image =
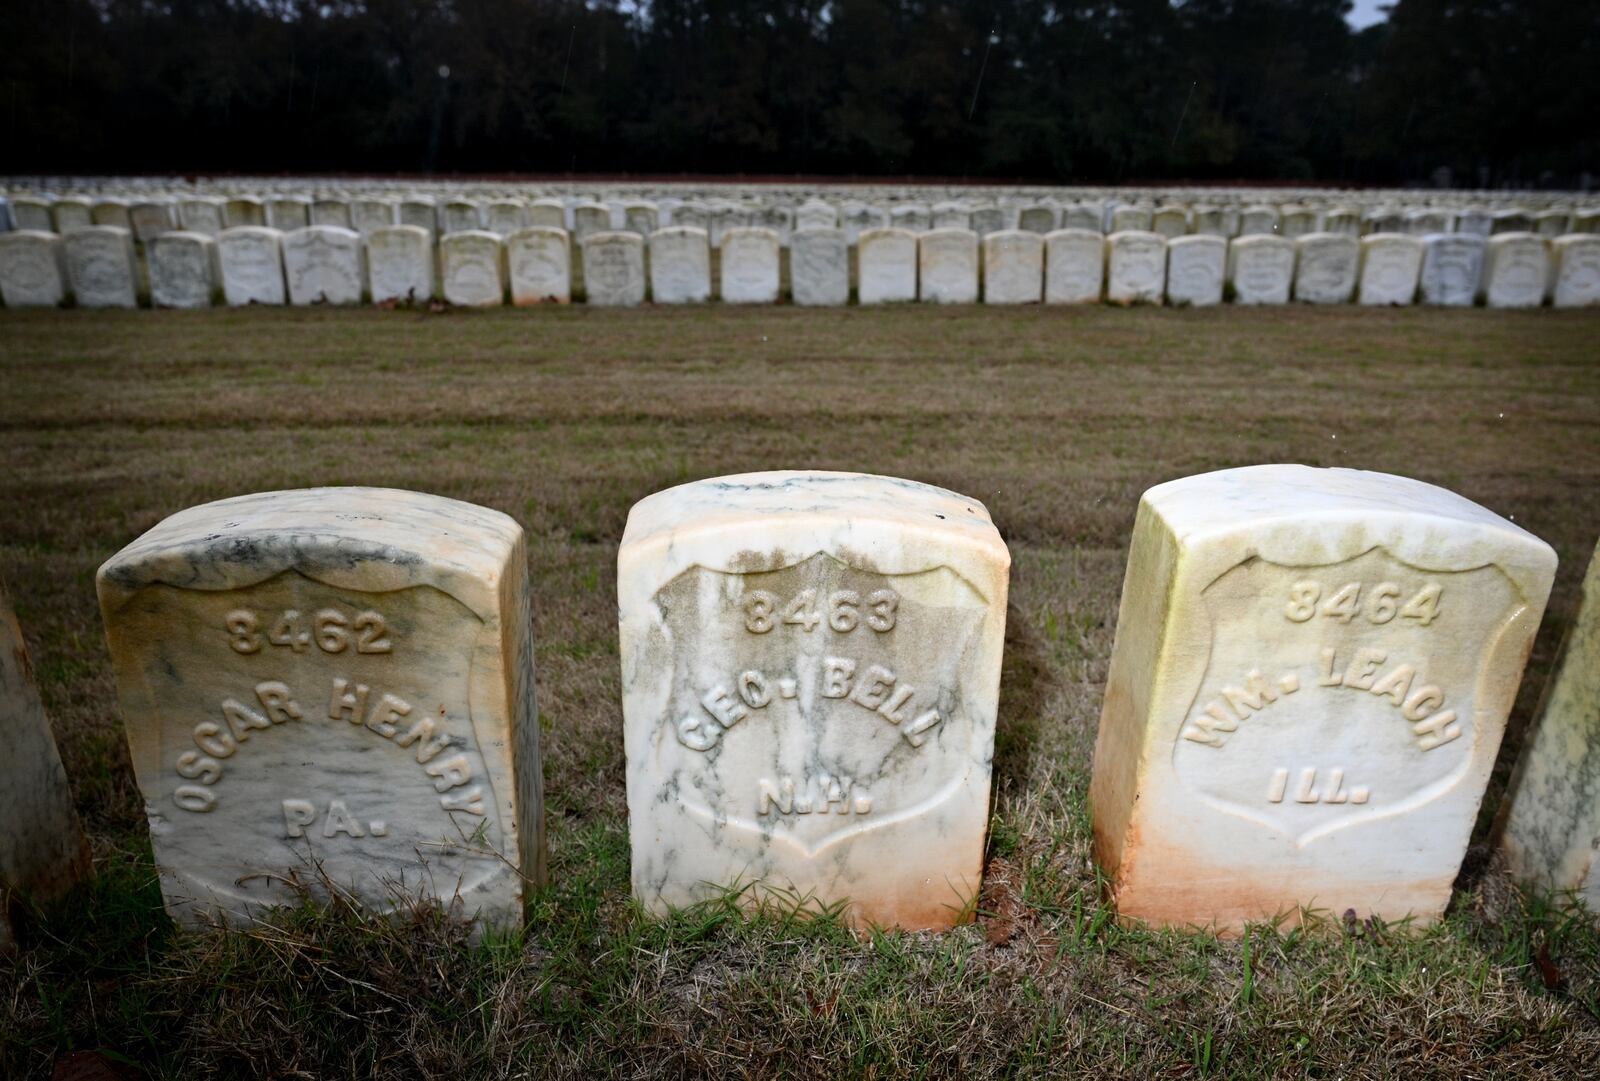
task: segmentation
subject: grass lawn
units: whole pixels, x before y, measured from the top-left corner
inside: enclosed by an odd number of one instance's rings
[[[97,882],[42,916],[0,971],[0,1077],[47,1076],[59,1050],[100,1049],[135,1077],[995,1077],[1593,1077],[1600,1068],[1600,937],[1583,916],[1511,887],[1486,846],[1487,831],[1600,530],[1600,312],[1309,309],[708,308],[454,312],[301,309],[184,312],[0,312],[0,576],[24,627],[96,860]],[[1091,859],[1086,790],[1129,533],[1140,492],[1163,479],[1277,460],[1387,470],[1446,486],[1512,518],[1555,546],[1563,565],[1448,919],[1426,932],[1325,918],[1301,929],[1259,927],[1241,941],[1120,926],[1103,902]],[[507,511],[529,531],[552,879],[522,936],[474,945],[424,912],[405,925],[368,925],[352,912],[304,909],[247,934],[178,933],[162,914],[94,598],[93,571],[113,552],[172,511],[235,493],[326,484],[381,484],[448,495]],[[1014,556],[987,876],[979,922],[946,935],[854,935],[833,921],[743,916],[716,903],[658,923],[630,903],[614,590],[615,551],[631,503],[669,484],[730,472],[805,467],[876,472],[928,481],[985,501]]]

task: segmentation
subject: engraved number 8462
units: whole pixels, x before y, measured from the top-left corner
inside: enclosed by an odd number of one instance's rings
[[[1293,584],[1284,612],[1288,620],[1299,623],[1308,621],[1317,614],[1349,624],[1359,612],[1372,624],[1386,624],[1397,617],[1416,621],[1420,626],[1427,626],[1436,618],[1442,589],[1437,583],[1424,584],[1405,604],[1399,604],[1403,589],[1395,582],[1383,582],[1370,589],[1363,599],[1363,585],[1358,582],[1347,583],[1323,600],[1323,585],[1313,580],[1301,580]]]
[[[870,592],[865,599],[866,615],[861,614],[862,596],[855,590],[839,590],[828,595],[826,617],[829,626],[838,633],[852,632],[862,621],[875,632],[883,633],[894,629],[899,596],[893,590],[883,589]],[[776,622],[798,626],[809,632],[824,620],[824,614],[817,607],[818,590],[806,589],[779,610],[779,598],[768,592],[757,589],[746,593],[743,602],[746,630],[756,634],[764,634],[772,630]]]
[[[341,653],[353,642],[356,652],[365,654],[390,653],[392,648],[384,618],[376,612],[364,611],[351,616],[335,608],[327,608],[315,613],[309,629],[305,627],[301,612],[292,609],[283,612],[265,635],[266,643],[302,653],[313,641],[325,653]],[[260,651],[263,643],[260,618],[252,611],[245,608],[227,613],[226,620],[231,646],[235,652],[248,655]]]

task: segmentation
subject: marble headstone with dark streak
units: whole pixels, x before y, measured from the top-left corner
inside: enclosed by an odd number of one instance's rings
[[[499,512],[437,496],[378,488],[323,488],[250,494],[173,514],[106,562],[97,581],[135,773],[146,802],[156,862],[168,910],[191,923],[215,914],[249,920],[267,906],[322,896],[331,885],[380,913],[417,898],[436,899],[459,916],[505,925],[520,920],[525,889],[543,880],[541,785],[524,535],[517,523]]]
[[[65,774],[37,688],[21,629],[4,594],[0,594],[0,727],[8,752],[0,784],[0,935],[0,948],[12,940],[9,915],[14,899],[41,902],[57,899],[88,872],[89,856]]]
[[[1541,888],[1576,892],[1596,914],[1600,914],[1600,549],[1598,545],[1585,577],[1579,611],[1565,641],[1560,660],[1546,688],[1533,733],[1514,774],[1508,798],[1503,806],[1500,838],[1514,876]]]
[[[855,924],[941,930],[971,917],[982,869],[1010,555],[981,503],[942,489],[895,478],[824,472],[772,472],[709,479],[656,493],[632,508],[619,553],[619,601],[625,742],[635,896],[657,913],[715,896],[724,888],[748,887],[744,899],[842,906]]]

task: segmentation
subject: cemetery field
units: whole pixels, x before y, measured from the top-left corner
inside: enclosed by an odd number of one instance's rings
[[[22,949],[0,963],[0,1077],[48,1076],[59,1052],[98,1049],[132,1077],[1012,1077],[1587,1077],[1600,1061],[1600,935],[1582,914],[1512,887],[1486,843],[1514,757],[1572,611],[1600,526],[1600,312],[1323,308],[898,307],[817,309],[712,307],[450,311],[303,308],[0,312],[0,582],[14,600],[94,853],[97,881],[26,924]],[[1232,940],[1119,926],[1100,896],[1086,807],[1091,755],[1138,495],[1157,482],[1225,467],[1281,461],[1397,472],[1461,492],[1551,542],[1563,561],[1453,903],[1443,924],[1424,930],[1313,912]],[[486,505],[514,516],[528,532],[551,875],[523,935],[476,942],[424,910],[397,924],[367,924],[348,910],[307,907],[237,936],[179,933],[163,915],[94,594],[94,569],[129,541],[177,509],[253,490],[356,484],[416,489]],[[865,934],[779,908],[746,919],[731,897],[658,922],[630,903],[615,579],[617,548],[630,505],[655,490],[702,477],[785,467],[867,471],[928,481],[984,501],[1013,556],[985,886],[975,924],[947,934]]]

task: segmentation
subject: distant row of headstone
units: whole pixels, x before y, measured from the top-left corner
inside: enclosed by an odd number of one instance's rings
[[[1266,465],[1171,481],[1144,493],[1134,527],[1090,787],[1096,855],[1122,916],[1226,931],[1310,909],[1427,922],[1444,912],[1556,570],[1552,548],[1514,524],[1451,492],[1399,476]],[[431,495],[363,487],[252,494],[176,512],[105,562],[97,582],[134,769],[145,800],[165,903],[179,919],[257,918],[266,907],[340,890],[380,913],[420,896],[491,924],[514,924],[545,877],[540,726],[535,705],[528,557],[522,527],[502,513]],[[843,908],[856,923],[939,930],[972,918],[983,874],[1009,584],[1009,552],[983,504],[953,492],[896,478],[834,473],[761,473],[702,480],[647,496],[630,512],[618,556],[621,712],[635,896],[656,913],[742,888],[747,902],[775,898]],[[1519,877],[1600,903],[1600,570],[1591,567],[1572,639],[1550,685],[1497,833]],[[0,868],[14,888],[48,895],[82,872],[84,854],[59,768],[13,622],[2,623],[0,694],[13,749],[3,766]]]
[[[182,230],[159,233],[141,245],[121,226],[89,225],[59,234],[32,229],[0,234],[0,297],[7,306],[137,307],[144,296],[156,307],[201,308],[213,305],[349,304],[443,301],[464,307],[564,303],[579,296],[592,305],[727,303],[829,305],[911,302],[1014,304],[1138,303],[1184,305],[1309,303],[1518,307],[1600,305],[1600,233],[1567,234],[1551,240],[1527,231],[1483,236],[1465,233],[1343,235],[1318,231],[1293,240],[1277,235],[1167,237],[1151,231],[1100,232],[1068,228],[1041,234],[1025,231],[866,229],[854,241],[840,228],[803,228],[784,238],[772,228],[741,226],[725,230],[715,251],[707,229],[677,224],[648,232],[599,230],[578,238],[557,226],[525,226],[505,236],[475,229],[434,237],[419,225],[381,225],[364,234],[342,226],[311,225],[284,232],[264,226],[227,227],[214,236]]]

